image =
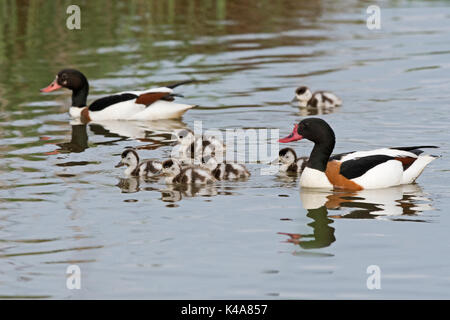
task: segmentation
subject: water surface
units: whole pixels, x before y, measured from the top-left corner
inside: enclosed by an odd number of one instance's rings
[[[450,9],[445,1],[381,1],[382,30],[371,31],[366,28],[366,7],[371,3],[364,1],[255,1],[248,5],[238,1],[81,1],[82,29],[70,31],[65,26],[67,1],[4,1],[0,2],[0,214],[0,298],[102,298],[153,299],[194,298],[295,299],[449,298],[450,275],[449,240],[449,136],[448,124],[450,49]],[[135,146],[143,158],[167,158],[171,152],[170,131],[193,126],[194,121],[202,121],[203,129],[280,129],[281,136],[289,133],[294,123],[311,113],[289,104],[298,85],[335,91],[345,102],[337,112],[319,115],[333,126],[337,136],[336,152],[391,146],[431,144],[441,146],[432,152],[443,156],[428,167],[416,184],[376,191],[323,193],[299,190],[295,178],[259,174],[262,164],[248,164],[252,176],[247,182],[222,182],[207,188],[172,189],[159,180],[124,179],[121,170],[114,168],[124,147]],[[39,93],[62,67],[82,69],[91,83],[89,101],[111,93],[194,79],[198,82],[176,89],[185,96],[179,100],[200,105],[179,120],[138,123],[77,124],[71,121],[67,112],[70,101],[70,92]],[[66,289],[66,268],[76,263],[82,271],[82,290]],[[380,290],[367,290],[367,266],[378,265],[382,273]],[[301,156],[309,153],[313,144],[305,141],[291,144]]]

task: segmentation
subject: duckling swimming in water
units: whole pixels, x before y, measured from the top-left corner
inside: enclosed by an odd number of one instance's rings
[[[297,158],[296,152],[291,148],[284,148],[279,151],[279,161],[281,165],[279,169],[280,172],[289,173],[299,174],[302,172],[306,165],[308,158],[309,157],[303,157]]]
[[[121,161],[115,166],[116,168],[120,167],[125,166],[127,167],[124,172],[126,176],[144,176],[151,177],[156,176],[160,174],[162,169],[162,162],[155,160],[148,160],[141,162],[139,161],[139,157],[137,152],[134,149],[128,148],[122,152],[121,157]]]
[[[173,148],[172,156],[177,158],[182,165],[192,165],[195,159],[199,160],[205,155],[209,155],[213,153],[223,155],[224,149],[225,151],[225,146],[221,140],[213,136],[195,136],[193,131],[189,129],[182,129],[175,132],[176,140],[177,138],[178,144]]]
[[[216,180],[209,170],[205,168],[193,166],[182,168],[180,162],[174,159],[167,159],[162,164],[162,172],[167,176],[165,180],[166,184],[205,184],[214,183]]]
[[[342,104],[342,100],[333,93],[324,91],[317,91],[313,93],[307,86],[301,86],[296,89],[294,101],[298,102],[300,107],[324,108],[328,109],[340,106]]]
[[[251,174],[243,164],[233,163],[218,163],[213,154],[212,156],[204,157],[203,160],[204,166],[208,168],[211,172],[214,177],[219,180],[230,180],[247,179]]]

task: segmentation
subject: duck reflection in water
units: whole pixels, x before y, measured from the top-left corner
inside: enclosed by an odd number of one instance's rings
[[[71,153],[80,153],[91,146],[106,145],[113,145],[121,141],[125,141],[131,138],[143,142],[149,143],[146,149],[155,149],[161,146],[171,144],[170,138],[174,130],[186,128],[186,124],[179,120],[162,120],[158,121],[147,121],[143,122],[133,121],[115,121],[91,122],[88,124],[84,124],[79,121],[71,121],[71,140],[67,142],[55,144],[60,148],[48,154]],[[115,138],[115,139],[91,143],[88,143],[88,128],[95,135],[107,138]]]
[[[364,190],[356,192],[344,192],[334,193],[327,196],[325,204],[326,208],[332,210],[346,210],[342,213],[329,216],[332,218],[340,219],[344,218],[351,219],[389,219],[395,221],[407,221],[424,222],[428,219],[418,218],[425,211],[432,210],[431,199],[428,199],[417,183],[389,188],[376,190]]]
[[[308,211],[307,217],[315,220],[307,225],[313,228],[313,232],[308,234],[278,232],[281,234],[289,237],[286,242],[292,243],[298,245],[304,249],[323,248],[329,246],[336,240],[334,234],[334,228],[329,225],[336,219],[379,219],[395,221],[403,221],[426,222],[430,220],[423,218],[418,218],[424,211],[433,210],[430,200],[417,184],[410,184],[385,189],[354,191],[349,192],[343,191],[330,192],[303,188],[300,192],[300,196],[303,207]],[[329,214],[329,211],[344,211],[340,214]]]
[[[313,229],[313,233],[306,234],[290,233],[286,233],[280,232],[278,233],[290,237],[285,241],[291,243],[298,245],[304,249],[314,249],[327,247],[331,245],[336,239],[334,233],[335,229],[329,225],[333,223],[332,219],[328,218],[328,214],[327,210],[325,206],[320,206],[322,207],[312,209],[308,209],[307,217],[308,217],[314,220],[307,225]]]

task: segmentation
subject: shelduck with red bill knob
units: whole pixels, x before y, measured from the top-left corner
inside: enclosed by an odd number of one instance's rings
[[[427,165],[438,156],[423,154],[422,148],[438,148],[434,146],[422,146],[383,148],[374,150],[343,153],[330,157],[335,145],[335,136],[334,132],[327,122],[319,118],[307,118],[296,124],[291,134],[278,141],[284,143],[307,139],[314,143],[314,147],[303,171],[300,178],[300,186],[307,188],[344,189],[349,190],[375,189],[413,183],[419,176]]]

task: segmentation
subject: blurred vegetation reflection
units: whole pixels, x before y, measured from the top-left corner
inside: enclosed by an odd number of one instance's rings
[[[0,6],[0,103],[3,109],[8,102],[14,103],[24,98],[39,99],[36,90],[61,68],[70,66],[81,68],[90,76],[101,79],[106,73],[116,72],[123,66],[129,65],[133,68],[139,68],[136,77],[143,76],[161,67],[161,60],[166,59],[180,62],[193,53],[212,54],[231,50],[229,42],[221,40],[220,36],[230,36],[238,34],[276,33],[298,27],[302,16],[307,21],[319,16],[322,10],[320,2],[280,0],[251,2],[218,0],[214,1],[198,0],[173,0],[163,1],[155,0],[91,1],[81,0],[77,2],[81,9],[81,30],[69,30],[66,26],[66,19],[70,16],[65,11],[72,1],[62,0],[1,0]],[[257,41],[260,48],[281,45],[287,40],[284,36],[270,38],[268,42],[256,39],[245,40],[245,42]]]

